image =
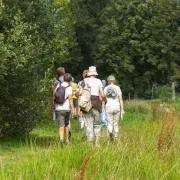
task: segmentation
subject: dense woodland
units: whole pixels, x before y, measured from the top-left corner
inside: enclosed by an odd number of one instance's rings
[[[110,74],[114,74],[117,78],[120,85],[125,95],[131,92],[132,97],[147,98],[151,98],[151,91],[153,87],[161,87],[170,86],[175,81],[177,90],[179,89],[180,71],[180,1],[176,0],[88,0],[0,0],[0,108],[0,123],[1,135],[24,135],[29,133],[41,117],[41,113],[50,100],[51,86],[55,76],[56,67],[64,66],[67,72],[71,73],[77,81],[80,80],[82,71],[92,65],[96,65],[101,78],[105,78]]]

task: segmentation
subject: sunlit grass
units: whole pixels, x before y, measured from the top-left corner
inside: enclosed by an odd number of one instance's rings
[[[78,121],[72,119],[72,138],[71,145],[60,146],[56,123],[54,121],[48,122],[42,122],[40,126],[36,127],[31,134],[30,139],[20,140],[0,140],[0,179],[59,179],[70,180],[75,179],[82,167],[84,160],[88,153],[91,153],[90,157],[84,170],[84,179],[101,179],[99,180],[110,179],[116,180],[123,179],[169,179],[178,180],[180,176],[180,144],[180,124],[178,120],[177,124],[176,131],[171,148],[162,156],[159,155],[157,143],[158,141],[158,136],[162,127],[161,121],[152,121],[151,116],[146,113],[127,112],[124,117],[123,121],[120,122],[120,135],[117,143],[112,143],[108,142],[106,136],[101,138],[101,148],[96,148],[83,141],[81,131],[79,128]]]

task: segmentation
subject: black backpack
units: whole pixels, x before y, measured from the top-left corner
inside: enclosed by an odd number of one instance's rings
[[[66,88],[67,88],[71,85],[69,85],[66,87],[65,87],[60,84],[59,85],[59,86],[56,90],[54,97],[54,101],[59,104],[64,104],[64,103],[67,98],[65,98],[65,92]]]

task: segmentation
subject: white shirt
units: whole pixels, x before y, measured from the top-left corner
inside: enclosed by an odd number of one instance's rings
[[[100,92],[100,88],[101,90],[103,86],[101,80],[96,78],[85,78],[84,80],[86,85],[87,83],[91,88],[91,95],[98,96],[99,96]]]
[[[63,82],[61,85],[63,86],[68,88],[66,88],[65,93],[65,99],[66,99],[63,105],[62,105],[55,103],[55,111],[65,110],[70,111],[70,105],[68,97],[70,95],[72,95],[72,87],[70,86],[69,85],[67,82]],[[61,84],[58,84],[55,90],[56,92],[57,89],[60,85]],[[68,85],[70,87],[67,87]]]
[[[107,88],[110,88],[108,87],[113,86],[113,88],[115,88],[117,92],[117,97],[115,99],[111,98],[108,98],[107,96],[107,100],[106,107],[113,106],[120,106],[119,96],[123,95],[122,94],[120,87],[116,85],[107,85],[109,86],[105,87],[104,92],[106,96],[107,92]]]

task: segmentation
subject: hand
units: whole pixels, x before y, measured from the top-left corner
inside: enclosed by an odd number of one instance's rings
[[[123,115],[125,112],[123,108],[121,111],[121,115]]]
[[[53,105],[51,109],[52,111],[53,113],[55,111],[55,107]]]
[[[78,114],[81,118],[82,114],[82,111],[78,111]]]

